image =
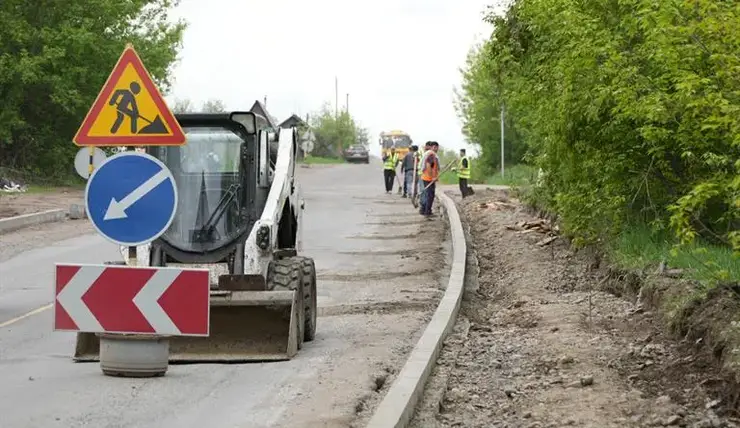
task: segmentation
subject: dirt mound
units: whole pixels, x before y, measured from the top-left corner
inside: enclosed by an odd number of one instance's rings
[[[712,353],[696,347],[698,339],[675,340],[665,330],[658,311],[650,306],[651,298],[664,302],[653,288],[645,286],[641,277],[608,269],[597,256],[586,251],[574,254],[564,240],[557,237],[557,228],[533,216],[503,191],[482,191],[458,204],[474,240],[470,245],[478,258],[478,290],[466,293],[460,324],[469,322],[469,329],[460,329],[448,339],[423,400],[411,427],[558,427],[563,426],[606,427],[688,426],[693,427],[737,427],[735,388],[732,378],[720,370]],[[693,332],[706,331],[707,322],[695,324]],[[709,314],[706,308],[691,315],[696,322],[698,313]]]
[[[0,218],[12,217],[13,216],[33,213],[53,209],[69,209],[71,204],[84,204],[84,189],[72,188],[57,188],[44,191],[24,193],[0,193]]]

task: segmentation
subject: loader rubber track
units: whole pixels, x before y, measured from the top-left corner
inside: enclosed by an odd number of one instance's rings
[[[295,258],[301,260],[303,275],[304,305],[305,317],[304,340],[308,342],[314,340],[316,331],[317,305],[317,289],[315,264],[312,258],[299,256]]]
[[[304,309],[298,311],[299,316],[298,325],[298,338],[297,336],[298,349],[302,348],[303,339],[305,335],[304,331],[305,327],[305,300],[303,265],[302,258],[296,257],[288,257],[272,261],[268,270],[267,281],[269,289],[277,291],[287,291],[298,290],[298,307]]]

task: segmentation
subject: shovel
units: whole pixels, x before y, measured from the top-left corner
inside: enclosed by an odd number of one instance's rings
[[[135,133],[137,134],[167,134],[167,129],[159,115],[157,115],[152,121],[143,116],[137,115],[137,119],[142,119],[143,121],[149,123]],[[120,113],[127,115],[127,113],[120,110],[120,106],[117,102],[116,106],[116,110]]]
[[[410,198],[413,205],[417,207],[416,197],[418,192],[418,178],[419,180],[418,171],[418,158],[415,156],[414,161],[412,185],[412,189]]]
[[[436,183],[444,172],[445,172],[454,165],[456,161],[452,160],[454,161],[451,162],[440,171],[438,176],[434,179],[426,186],[425,186],[419,194],[414,196],[412,199],[412,203],[415,208],[418,208],[419,204],[419,200],[418,199],[432,184]]]

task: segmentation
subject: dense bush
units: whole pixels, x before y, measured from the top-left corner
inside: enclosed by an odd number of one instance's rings
[[[504,15],[489,15],[487,19],[494,27],[491,38],[471,52],[463,74],[464,84],[457,104],[468,139],[482,144],[483,161],[495,162],[499,144],[495,130],[502,103],[518,144],[526,149],[525,159],[544,171],[543,185],[533,194],[549,209],[560,214],[566,231],[574,236],[579,244],[592,243],[620,232],[634,220],[646,221],[658,228],[671,228],[684,243],[698,236],[740,250],[740,21],[740,1],[725,0],[514,0]]]

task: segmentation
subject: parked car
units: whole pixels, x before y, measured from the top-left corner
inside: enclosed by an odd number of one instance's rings
[[[344,155],[346,162],[356,162],[369,163],[369,152],[364,146],[360,145],[354,145],[345,149]]]

